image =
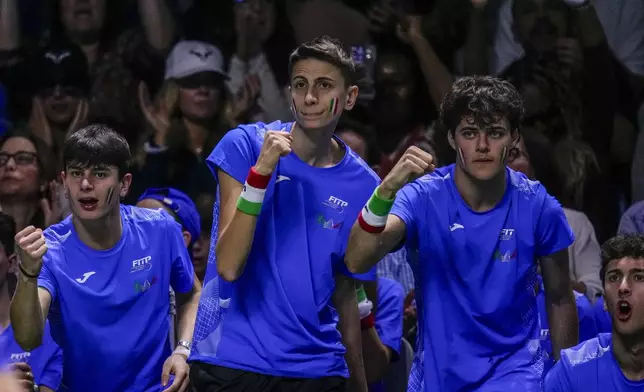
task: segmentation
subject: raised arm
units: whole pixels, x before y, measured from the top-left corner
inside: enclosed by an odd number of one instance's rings
[[[435,169],[432,155],[412,145],[405,153],[376,190],[361,212],[351,231],[345,258],[348,270],[352,273],[364,273],[368,271],[390,251],[396,247],[404,239],[407,228],[402,219],[389,213],[393,205],[397,192],[406,184]]]
[[[48,251],[42,231],[32,226],[28,226],[16,235],[15,240],[19,256],[19,277],[17,287],[11,303],[10,316],[16,342],[26,351],[33,350],[41,345],[46,319],[51,302],[52,296],[48,290],[38,287],[38,280],[42,267],[42,257]]]
[[[141,23],[144,28],[146,40],[151,47],[163,53],[169,50],[175,38],[175,22],[165,0],[139,0],[138,5],[139,13],[141,17]]]
[[[252,168],[247,180],[243,185],[224,171],[218,170],[217,174],[220,193],[220,208],[218,241],[216,246],[217,270],[220,276],[227,281],[233,281],[239,278],[244,269],[251,248],[258,216],[260,212],[265,190],[280,157],[288,154],[291,150],[290,145],[292,138],[288,132],[268,131],[265,136],[264,142],[256,165]]]

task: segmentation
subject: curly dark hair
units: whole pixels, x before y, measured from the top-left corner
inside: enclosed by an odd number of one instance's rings
[[[524,114],[523,101],[518,91],[511,83],[497,78],[486,76],[470,76],[457,79],[453,84],[451,90],[444,98],[440,107],[439,121],[449,133],[454,131],[465,116],[474,116],[475,122],[480,125],[485,125],[495,122],[501,117],[505,117],[509,122],[511,130],[518,130]]]
[[[602,266],[600,272],[600,276],[603,284],[604,284],[606,271],[608,265],[611,261],[621,259],[627,257],[638,259],[644,259],[644,235],[637,233],[632,233],[628,234],[622,234],[611,238],[604,243],[601,248],[601,252]]]
[[[315,59],[327,62],[339,68],[345,80],[345,86],[354,85],[360,76],[358,74],[360,71],[351,57],[344,48],[343,44],[338,40],[327,36],[323,36],[304,43],[294,50],[289,58],[289,77],[291,76],[294,65],[299,61],[307,59]]]

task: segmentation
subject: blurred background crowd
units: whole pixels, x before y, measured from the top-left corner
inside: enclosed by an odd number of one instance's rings
[[[187,194],[197,206],[192,221],[192,251],[196,272],[202,279],[208,257],[215,183],[204,161],[224,134],[241,123],[292,120],[287,63],[289,54],[298,44],[325,34],[339,39],[362,69],[359,105],[342,117],[336,133],[383,177],[411,144],[433,153],[440,166],[453,163],[456,155],[447,142],[446,132],[435,122],[441,101],[456,76],[490,73],[508,79],[522,92],[527,110],[520,144],[509,153],[510,166],[543,183],[563,206],[577,240],[570,250],[571,276],[575,289],[593,302],[601,293],[599,244],[618,232],[644,232],[644,159],[644,109],[644,3],[640,0],[594,0],[588,10],[573,10],[561,0],[0,0],[0,210],[14,219],[18,231],[31,224],[44,229],[69,213],[56,175],[61,171],[61,146],[66,136],[88,123],[105,123],[126,136],[135,157],[132,189],[123,202],[134,205],[149,188],[174,188]],[[414,342],[413,276],[400,252],[388,255],[378,267],[379,274],[401,283],[405,296],[404,335]]]

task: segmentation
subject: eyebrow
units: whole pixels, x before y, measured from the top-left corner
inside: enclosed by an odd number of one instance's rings
[[[644,268],[632,268],[627,271],[629,273],[644,273]],[[622,270],[618,268],[614,268],[608,271],[607,270],[607,274],[616,273],[622,273]]]
[[[335,80],[329,77],[325,77],[319,77],[314,80],[316,82],[324,81],[331,82],[335,82]],[[303,76],[299,75],[294,77],[294,81],[301,79],[307,81],[309,80]]]

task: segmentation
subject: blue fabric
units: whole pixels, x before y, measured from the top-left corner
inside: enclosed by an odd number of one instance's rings
[[[179,293],[189,293],[193,286],[194,271],[184,242],[179,224],[163,210],[153,210],[121,205],[120,210],[123,231],[120,241],[111,249],[99,251],[90,248],[80,241],[69,217],[60,223],[49,228],[44,232],[48,247],[38,285],[51,292],[52,302],[48,317],[51,323],[52,335],[63,351],[64,359],[63,383],[69,391],[84,391],[95,390],[121,392],[161,391],[160,379],[163,364],[171,352],[169,337],[169,286]]]
[[[631,381],[625,377],[613,355],[611,345],[611,333],[605,333],[569,349],[562,350],[561,360],[557,363],[547,375],[544,392],[640,392],[644,390],[644,381]]]
[[[405,186],[398,194],[391,212],[405,222],[408,259],[415,275],[416,287],[415,292],[419,315],[419,339],[417,351],[424,352],[423,369],[424,384],[440,392],[475,390],[480,391],[515,390],[540,391],[545,355],[539,344],[538,314],[534,289],[537,281],[537,258],[565,249],[573,242],[574,237],[559,203],[547,194],[543,186],[510,169],[506,169],[507,187],[504,197],[493,210],[481,213],[471,210],[461,197],[454,183],[454,165],[439,169]]]
[[[340,334],[336,328],[338,317],[331,300],[337,274],[344,274],[362,280],[375,280],[375,268],[365,275],[350,275],[344,263],[344,255],[350,230],[358,214],[379,182],[374,172],[352,151],[342,143],[347,152],[341,162],[330,168],[311,167],[293,153],[281,158],[268,186],[246,266],[241,276],[234,283],[228,283],[217,277],[216,264],[209,261],[195,329],[194,345],[191,360],[248,371],[278,376],[309,378],[327,376],[348,376]],[[292,123],[275,122],[270,124],[259,123],[241,126],[228,132],[207,159],[213,173],[222,170],[243,185],[250,169],[256,162],[267,130],[291,131]],[[213,230],[211,244],[215,244],[217,232]]]

